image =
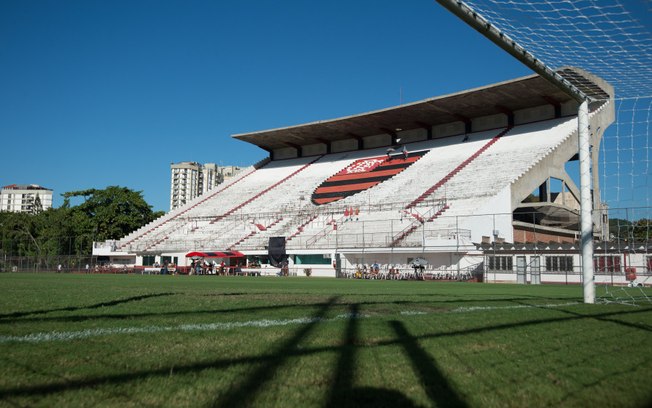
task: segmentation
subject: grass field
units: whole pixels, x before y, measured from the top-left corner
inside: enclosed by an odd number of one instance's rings
[[[0,406],[233,406],[306,407],[379,406],[535,407],[544,406],[643,407],[652,401],[652,305],[647,298],[652,292],[632,288],[635,304],[583,304],[580,286],[536,286],[460,283],[344,280],[333,279],[256,277],[20,274],[0,274]]]

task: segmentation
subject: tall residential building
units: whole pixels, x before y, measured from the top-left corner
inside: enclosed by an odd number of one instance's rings
[[[171,163],[171,182],[170,211],[184,205],[193,199],[211,190],[225,180],[237,173],[241,169],[236,166],[218,166],[213,163],[202,164],[195,162],[182,162],[178,163]]]
[[[27,185],[12,184],[3,187],[0,191],[0,211],[15,212],[36,213],[43,210],[46,210],[52,207],[52,190],[35,184]]]

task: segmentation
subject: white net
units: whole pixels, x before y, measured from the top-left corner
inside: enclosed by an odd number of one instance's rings
[[[464,3],[550,68],[557,69],[567,66],[579,67],[603,78],[613,86],[615,91],[616,122],[605,131],[600,148],[599,170],[601,197],[609,208],[611,245],[603,245],[596,253],[598,263],[615,255],[619,256],[623,264],[634,255],[636,265],[617,265],[621,274],[633,268],[638,272],[638,281],[651,286],[652,258],[650,251],[652,236],[652,186],[650,177],[652,100],[652,1],[644,0],[469,0]],[[596,265],[596,274],[600,275],[600,265]],[[611,265],[612,273],[616,266]]]
[[[554,70],[564,66],[577,66],[602,77],[614,86],[616,94],[616,123],[607,130],[601,148],[601,188],[603,199],[612,208],[651,207],[650,161],[651,157],[650,127],[652,100],[652,6],[651,1],[631,0],[624,1],[614,0],[471,0],[466,3],[493,24]]]

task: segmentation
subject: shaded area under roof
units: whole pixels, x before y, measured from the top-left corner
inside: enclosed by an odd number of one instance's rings
[[[329,120],[320,121],[294,126],[233,135],[234,138],[251,143],[268,151],[281,148],[302,146],[319,143],[330,143],[340,140],[363,137],[405,130],[431,127],[437,125],[459,121],[468,121],[474,118],[502,113],[508,114],[518,110],[549,104],[561,104],[571,100],[571,97],[537,74],[513,80],[452,94],[370,112]],[[576,68],[565,68],[559,71],[562,76],[590,91],[591,96],[604,100],[609,98],[609,94],[594,82],[594,76]]]

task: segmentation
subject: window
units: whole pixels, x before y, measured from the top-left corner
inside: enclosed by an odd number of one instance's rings
[[[294,259],[295,264],[330,264],[331,260],[330,256],[326,256],[323,254],[305,254],[301,255],[297,254]]]
[[[511,256],[489,256],[488,259],[489,270],[496,271],[513,271],[513,261]]]
[[[573,272],[573,256],[546,256],[546,272]]]
[[[144,255],[143,258],[143,266],[153,266],[155,262],[155,256],[153,255]]]
[[[596,256],[594,259],[594,265],[595,273],[601,274],[612,273],[621,273],[621,267],[620,269],[621,262],[620,255],[607,255],[603,256]]]
[[[168,264],[174,264],[176,265],[178,261],[178,257],[165,256],[161,256],[161,263],[163,264],[167,263]]]

